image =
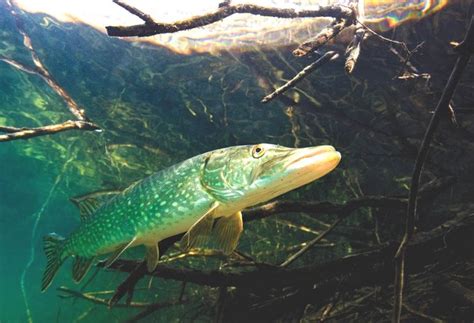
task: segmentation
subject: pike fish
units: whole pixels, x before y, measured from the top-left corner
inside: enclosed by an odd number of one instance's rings
[[[111,253],[104,266],[109,266],[128,248],[142,245],[146,247],[145,261],[150,272],[156,268],[159,258],[158,242],[171,236],[185,232],[180,245],[186,250],[200,244],[213,235],[218,246],[224,253],[229,254],[235,249],[243,229],[243,224],[241,211],[246,208],[266,201],[309,183],[325,175],[334,169],[340,161],[341,155],[331,146],[320,146],[304,148],[291,148],[268,144],[257,144],[224,148],[201,154],[158,172],[120,192],[115,194],[101,204],[96,198],[85,199],[78,204],[82,220],[81,225],[66,239],[54,233],[44,236],[44,248],[47,259],[47,265],[43,276],[41,290],[46,290],[63,262],[70,256],[74,257],[73,270],[73,278],[77,283],[84,277],[96,257],[105,254]]]

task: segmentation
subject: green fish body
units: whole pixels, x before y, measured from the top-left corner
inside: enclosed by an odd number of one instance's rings
[[[44,237],[44,248],[48,261],[42,284],[42,291],[48,287],[61,264],[70,256],[74,256],[73,276],[76,281],[80,281],[87,272],[96,256],[112,253],[107,262],[109,266],[127,248],[144,244],[147,248],[146,257],[148,270],[153,271],[159,259],[158,242],[169,237],[186,232],[181,243],[185,250],[193,247],[209,235],[215,235],[218,243],[226,253],[230,253],[235,249],[242,230],[242,218],[240,210],[266,201],[310,182],[326,174],[336,167],[340,160],[340,155],[332,146],[322,146],[306,148],[289,148],[267,144],[260,144],[251,146],[235,146],[208,152],[191,158],[159,172],[133,185],[102,204],[90,203],[81,209],[83,220],[80,226],[66,239],[54,234]]]

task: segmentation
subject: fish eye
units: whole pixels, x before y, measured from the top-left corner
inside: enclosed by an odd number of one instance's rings
[[[258,158],[262,157],[265,153],[265,150],[263,146],[261,145],[255,145],[252,149],[252,157],[254,158]]]

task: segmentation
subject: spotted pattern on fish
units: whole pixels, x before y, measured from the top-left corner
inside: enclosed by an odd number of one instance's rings
[[[80,208],[82,213],[83,223],[66,239],[54,234],[45,237],[45,250],[48,260],[42,283],[42,291],[47,288],[61,264],[70,256],[75,256],[74,275],[76,282],[83,278],[96,256],[113,252],[107,263],[113,262],[126,248],[141,245],[147,246],[147,268],[153,271],[159,258],[157,243],[171,236],[186,232],[183,242],[186,248],[193,247],[202,237],[214,233],[225,252],[231,252],[236,246],[242,230],[242,217],[240,210],[268,200],[313,181],[329,172],[336,167],[342,156],[331,146],[321,146],[305,148],[290,148],[267,144],[254,145],[229,147],[208,152],[194,157],[163,170],[139,182],[135,183],[121,193],[117,194],[101,205],[94,200]]]

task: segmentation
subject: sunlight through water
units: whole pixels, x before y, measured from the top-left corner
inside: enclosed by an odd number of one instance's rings
[[[314,19],[282,19],[244,14],[231,16],[220,22],[201,28],[175,33],[142,38],[132,38],[127,40],[142,41],[166,47],[176,52],[186,54],[197,52],[209,52],[214,53],[224,50],[245,50],[257,47],[261,48],[287,45],[301,42],[315,33],[328,23],[327,19],[322,18]],[[141,24],[142,21],[111,1],[84,0],[80,1],[46,0],[41,1],[33,0],[14,0],[16,5],[27,12],[45,14],[51,17],[45,17],[43,21],[44,25],[54,23],[51,19],[69,23],[83,23],[91,26],[104,33],[107,25],[123,26]],[[405,21],[418,19],[437,11],[447,4],[447,0],[433,1],[411,0],[400,1],[392,0],[368,0],[359,2],[359,12],[366,23],[376,30],[385,31]],[[216,10],[221,0],[196,1],[192,0],[165,1],[129,0],[127,3],[151,15],[156,21],[168,23],[198,15],[202,15]],[[250,3],[269,7],[311,9],[318,5],[339,4],[346,5],[351,1],[283,0],[234,0],[232,4],[245,3]]]

